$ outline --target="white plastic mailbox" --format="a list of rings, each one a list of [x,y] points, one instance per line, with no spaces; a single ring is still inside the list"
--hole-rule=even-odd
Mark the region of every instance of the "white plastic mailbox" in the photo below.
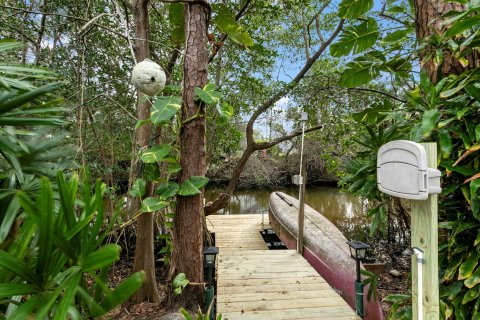
[[[415,142],[404,140],[398,140],[389,142],[381,147],[378,152],[377,163],[377,181],[379,190],[390,195],[402,198],[416,200],[426,200],[429,194],[437,194],[441,193],[440,180],[441,173],[438,169],[428,168],[425,148],[420,144]]]

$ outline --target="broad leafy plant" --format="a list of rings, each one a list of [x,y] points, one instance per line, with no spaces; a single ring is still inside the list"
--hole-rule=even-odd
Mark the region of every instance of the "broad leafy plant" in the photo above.
[[[426,73],[421,73],[418,86],[407,94],[408,100],[403,110],[404,123],[409,131],[409,139],[416,141],[436,141],[439,149],[439,167],[442,172],[442,185],[443,191],[439,198],[440,239],[439,258],[441,310],[444,318],[467,319],[480,319],[480,256],[479,252],[480,236],[480,164],[478,154],[480,147],[480,121],[478,117],[478,111],[480,104],[480,72],[478,68],[472,68],[471,54],[478,54],[480,39],[478,33],[480,22],[476,15],[480,9],[476,2],[467,2],[465,12],[453,11],[447,14],[447,22],[449,26],[444,34],[434,34],[425,44],[435,49],[428,52],[436,52],[430,58],[439,69],[446,63],[454,63],[450,60],[445,58],[445,54],[452,56],[457,62],[465,67],[465,71],[458,75],[452,74],[439,79],[437,83],[432,83]],[[393,303],[391,318],[402,319],[410,315],[409,296],[390,296],[386,300]],[[381,122],[378,127],[383,127]]]
[[[103,245],[116,219],[104,227],[103,199],[105,185],[97,181],[94,194],[91,194],[91,186],[86,182],[79,184],[78,176],[74,175],[67,181],[60,172],[57,177],[59,200],[55,199],[52,185],[48,179],[42,177],[39,195],[33,199],[21,190],[16,196],[25,213],[23,218],[22,235],[13,243],[14,247],[27,253],[21,258],[16,254],[0,250],[0,303],[7,306],[5,314],[8,319],[26,319],[33,315],[38,319],[49,318],[54,319],[79,318],[81,313],[94,317],[102,316],[119,304],[125,301],[143,284],[144,276],[143,272],[135,273],[118,285],[116,289],[110,289],[107,280],[109,267],[119,259],[120,247],[114,244]]]
[[[192,196],[200,194],[202,189],[208,182],[208,178],[201,176],[193,176],[179,185],[175,180],[175,176],[181,169],[179,162],[179,153],[173,144],[155,145],[143,150],[139,156],[144,165],[143,176],[135,181],[129,194],[133,197],[139,197],[142,204],[140,209],[136,216],[146,212],[161,212],[161,221],[168,230],[172,225],[172,220],[174,216],[175,199],[176,195],[185,196]],[[137,126],[146,125],[152,125],[177,132],[182,124],[177,116],[182,104],[181,97],[173,95],[171,96],[161,96],[155,98],[149,119],[138,122]],[[221,101],[222,97],[216,85],[209,83],[203,88],[195,88],[196,100],[215,110],[216,116],[219,122],[228,120],[232,115],[232,107],[226,103]],[[167,243],[160,253],[165,254],[164,261],[168,264],[172,246],[171,236],[168,232],[159,236]],[[150,196],[147,191],[148,183],[156,184],[155,193]],[[174,91],[170,86],[166,91]]]
[[[7,63],[0,63],[0,249],[8,250],[9,245],[16,236],[20,222],[17,218],[20,208],[18,200],[14,195],[17,190],[22,190],[31,195],[35,195],[39,189],[38,176],[55,177],[56,172],[72,165],[69,159],[72,149],[63,143],[64,135],[57,128],[64,123],[61,116],[67,109],[61,106],[62,100],[52,93],[63,85],[59,82],[44,84],[55,78],[54,74],[48,70]],[[19,43],[13,41],[3,40],[0,44],[0,53],[1,57],[20,47]]]

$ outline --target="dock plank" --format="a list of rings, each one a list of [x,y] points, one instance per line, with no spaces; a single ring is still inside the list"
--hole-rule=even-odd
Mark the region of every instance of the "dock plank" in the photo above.
[[[222,319],[227,320],[245,319],[249,320],[266,319],[290,320],[313,319],[360,319],[348,305],[308,263],[305,259],[293,250],[269,250],[263,240],[260,233],[262,226],[262,215],[212,215],[207,218],[207,225],[210,232],[214,232],[216,244],[220,251],[217,260],[217,313],[222,315]],[[268,216],[265,214],[263,227],[268,228]]]

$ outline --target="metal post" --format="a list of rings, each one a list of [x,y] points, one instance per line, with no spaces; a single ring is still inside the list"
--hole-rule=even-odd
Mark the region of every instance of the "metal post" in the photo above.
[[[356,304],[356,314],[363,318],[364,316],[363,294],[363,285],[362,281],[356,281],[355,283],[356,301],[355,306]]]
[[[300,202],[299,208],[298,227],[297,248],[297,252],[302,255],[303,255],[304,216],[305,200],[305,187],[306,179],[305,175],[306,163],[304,155],[304,143],[305,125],[307,118],[306,113],[302,113],[302,130],[301,147],[300,170],[300,176],[301,181],[299,193],[299,204]]]
[[[209,309],[211,306],[209,317],[210,315],[210,319],[213,320],[214,319],[215,311],[215,307],[213,303],[214,298],[215,294],[215,290],[213,286],[211,285],[210,285],[206,287],[205,292],[205,309],[207,313]]]

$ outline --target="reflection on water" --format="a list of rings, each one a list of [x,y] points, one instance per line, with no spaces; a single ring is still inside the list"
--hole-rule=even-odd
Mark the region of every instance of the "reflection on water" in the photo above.
[[[368,210],[368,201],[347,193],[340,192],[337,188],[329,187],[307,186],[306,191],[306,204],[322,214],[337,226],[344,234],[348,238],[353,238],[362,239],[369,227],[366,218],[366,213]],[[279,187],[274,190],[260,189],[237,191],[232,199],[230,208],[222,210],[224,214],[259,214],[268,211],[268,199],[271,192],[276,191],[281,191],[298,198],[298,188],[292,187],[291,188]],[[206,191],[206,201],[212,201],[216,197],[221,190],[210,189]]]

